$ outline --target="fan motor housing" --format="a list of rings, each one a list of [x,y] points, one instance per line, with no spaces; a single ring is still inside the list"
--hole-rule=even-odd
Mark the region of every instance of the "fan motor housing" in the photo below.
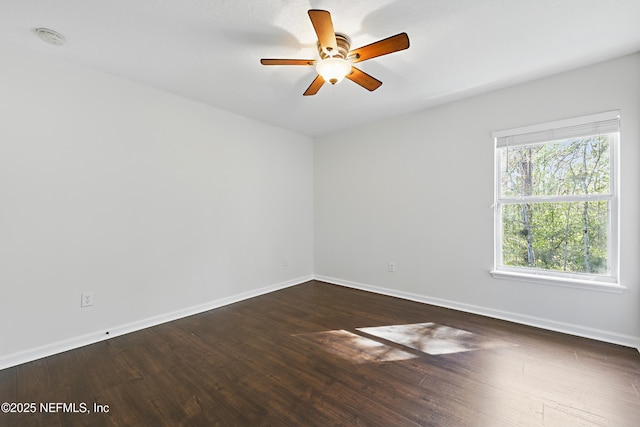
[[[330,54],[324,51],[321,46],[318,40],[317,46],[320,57],[323,60],[329,57],[335,57],[337,56],[343,59],[347,59],[348,54],[350,50],[350,40],[348,36],[344,34],[340,33],[335,33],[336,42],[338,49],[337,53]]]

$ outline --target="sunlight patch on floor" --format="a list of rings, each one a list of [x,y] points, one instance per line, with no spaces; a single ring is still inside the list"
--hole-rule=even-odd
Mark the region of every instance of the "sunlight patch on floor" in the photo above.
[[[327,351],[357,363],[397,361],[417,358],[421,352],[431,355],[440,355],[511,346],[508,342],[459,329],[434,323],[424,323],[357,328],[352,332],[345,330],[333,330],[294,335],[297,337],[318,346]]]
[[[295,335],[297,337],[321,347],[325,350],[342,357],[358,363],[380,362],[406,360],[418,357],[414,354],[398,349],[366,337],[344,330],[332,330],[313,333]]]
[[[358,331],[424,352],[431,355],[448,354],[475,350],[509,346],[506,342],[459,329],[430,322],[414,324],[395,325],[361,328],[357,328]]]

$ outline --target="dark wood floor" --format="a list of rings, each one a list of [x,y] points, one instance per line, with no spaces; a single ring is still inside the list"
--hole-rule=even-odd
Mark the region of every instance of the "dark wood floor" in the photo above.
[[[637,427],[640,423],[640,354],[634,349],[564,335],[450,310],[317,282],[310,282],[208,312],[0,371],[0,402],[36,403],[37,409],[33,414],[0,413],[0,426],[261,426],[592,426]],[[378,337],[378,329],[362,331],[357,328],[421,324],[417,326],[394,328],[394,336]],[[96,413],[93,404],[108,405],[108,412]],[[92,413],[68,413],[74,403],[77,412],[86,409]]]

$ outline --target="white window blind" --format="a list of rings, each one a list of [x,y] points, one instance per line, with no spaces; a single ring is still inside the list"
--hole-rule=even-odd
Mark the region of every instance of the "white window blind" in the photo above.
[[[572,119],[563,120],[547,124],[543,127],[539,126],[532,126],[513,129],[505,131],[494,132],[493,135],[496,141],[496,148],[520,146],[535,144],[587,136],[618,132],[620,128],[620,113],[618,110]]]

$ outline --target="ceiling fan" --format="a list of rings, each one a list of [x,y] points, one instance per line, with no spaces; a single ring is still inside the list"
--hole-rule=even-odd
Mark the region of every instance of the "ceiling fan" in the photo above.
[[[335,33],[330,13],[324,10],[311,9],[307,12],[318,38],[317,48],[321,60],[311,59],[261,59],[261,65],[280,65],[315,66],[318,75],[304,93],[305,96],[315,95],[326,81],[332,84],[340,83],[345,77],[370,91],[377,89],[383,83],[352,65],[352,64],[409,48],[409,40],[406,33],[401,33],[350,51],[350,38],[343,33]]]

